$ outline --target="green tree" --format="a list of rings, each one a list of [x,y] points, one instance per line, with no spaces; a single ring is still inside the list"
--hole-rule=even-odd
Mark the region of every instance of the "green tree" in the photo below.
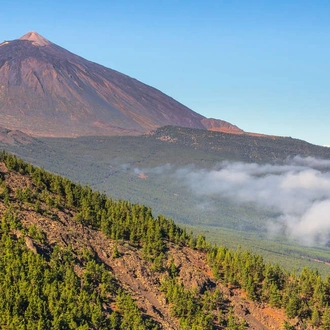
[[[321,319],[319,311],[317,307],[315,305],[312,310],[311,320],[311,324],[316,327],[319,327],[321,323]]]
[[[322,319],[322,323],[321,328],[325,330],[330,330],[330,308],[327,306],[326,306],[323,312],[322,318],[320,319]]]

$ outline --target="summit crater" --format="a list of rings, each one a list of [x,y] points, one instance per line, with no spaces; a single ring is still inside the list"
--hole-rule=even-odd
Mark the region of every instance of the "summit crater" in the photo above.
[[[46,46],[51,44],[51,42],[36,32],[35,31],[31,31],[27,33],[20,38],[18,39],[20,40],[24,40],[31,41],[34,45],[39,46]]]

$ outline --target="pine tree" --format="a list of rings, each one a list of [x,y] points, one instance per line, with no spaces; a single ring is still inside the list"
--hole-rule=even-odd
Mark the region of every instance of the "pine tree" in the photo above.
[[[321,328],[324,330],[330,330],[330,309],[327,305],[326,308],[324,310],[321,320],[322,320],[322,324]]]
[[[316,327],[319,327],[321,322],[320,314],[318,309],[315,305],[312,310],[311,320],[311,324]]]
[[[281,307],[281,294],[276,285],[275,284],[271,284],[270,288],[269,297],[269,302],[272,307],[277,307],[277,308]]]
[[[300,301],[296,293],[292,292],[288,300],[288,302],[285,309],[286,309],[286,313],[289,318],[293,318],[297,316],[299,313],[299,309]]]

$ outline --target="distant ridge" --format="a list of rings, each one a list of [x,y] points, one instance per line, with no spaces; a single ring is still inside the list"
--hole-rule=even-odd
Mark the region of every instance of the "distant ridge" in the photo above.
[[[18,145],[26,145],[32,143],[35,139],[28,135],[20,131],[14,130],[14,131],[1,127],[0,128],[0,145],[7,145],[11,146]]]
[[[211,121],[156,89],[138,81],[121,73],[84,59],[58,46],[34,31],[30,31],[17,40],[3,42],[0,46],[0,122],[2,126],[14,130],[19,130],[35,136],[70,137],[89,135],[133,135],[142,134],[162,126],[168,125],[230,132],[234,133],[243,132],[235,126],[225,122],[212,119]]]

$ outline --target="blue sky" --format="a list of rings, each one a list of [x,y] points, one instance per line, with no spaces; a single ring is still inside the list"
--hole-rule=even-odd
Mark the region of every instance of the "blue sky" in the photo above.
[[[226,120],[247,131],[299,138],[315,144],[330,146],[330,1],[309,0],[261,1],[170,0],[136,1],[118,0],[70,1],[2,0],[0,15],[0,41],[16,39],[33,29],[51,41],[83,57],[126,74],[159,89],[204,116]]]

